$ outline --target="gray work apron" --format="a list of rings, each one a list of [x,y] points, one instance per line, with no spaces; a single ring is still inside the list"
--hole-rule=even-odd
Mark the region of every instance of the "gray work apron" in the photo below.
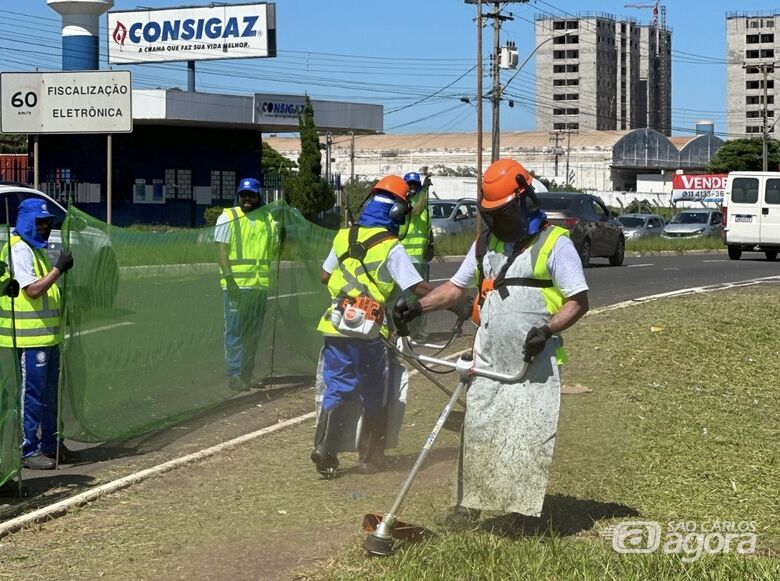
[[[523,382],[506,384],[477,376],[469,386],[454,500],[455,504],[474,509],[537,516],[541,514],[553,452],[558,419],[560,395],[560,376],[555,353],[559,338],[548,341],[543,352],[535,358]],[[551,318],[540,288],[513,286],[507,288],[509,294],[503,300],[497,291],[489,292],[481,311],[481,324],[475,337],[474,350],[476,367],[506,374],[515,374],[523,366],[523,344],[529,328],[546,324]],[[506,273],[505,278],[533,278],[533,262],[544,239],[544,234],[537,243],[517,257]],[[483,259],[485,278],[495,278],[508,258],[502,254],[491,251]]]

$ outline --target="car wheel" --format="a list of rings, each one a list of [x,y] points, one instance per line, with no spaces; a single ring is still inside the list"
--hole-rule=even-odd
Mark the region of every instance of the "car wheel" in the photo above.
[[[625,239],[621,236],[618,240],[614,254],[608,258],[611,266],[620,266],[623,264],[625,255]]]
[[[766,258],[768,261],[772,261],[776,260],[778,254],[778,250],[766,250],[765,253]]]
[[[588,267],[590,262],[591,256],[591,243],[589,239],[585,238],[583,242],[579,253],[582,264],[584,268]]]
[[[740,260],[742,253],[742,248],[738,246],[730,245],[728,247],[728,255],[731,260]]]

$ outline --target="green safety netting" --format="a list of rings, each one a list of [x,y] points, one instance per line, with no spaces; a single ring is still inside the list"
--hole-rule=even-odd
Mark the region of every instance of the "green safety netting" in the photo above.
[[[59,284],[64,295],[65,335],[62,347],[61,416],[65,437],[80,441],[95,442],[129,437],[156,429],[235,396],[225,377],[224,334],[224,300],[217,258],[214,227],[174,232],[151,232],[111,227],[71,206],[62,229],[63,246],[71,248],[76,265]],[[315,327],[329,300],[319,277],[321,264],[329,251],[335,232],[316,226],[284,203],[274,203],[255,211],[259,214],[269,214],[284,231],[282,249],[273,262],[262,320],[251,320],[251,325],[262,325],[254,372],[256,378],[284,382],[286,377],[304,375],[313,377],[322,340]],[[10,350],[0,350],[3,381],[0,404],[0,480],[17,468],[18,460],[17,389]]]
[[[16,475],[19,469],[20,457],[19,396],[19,390],[13,352],[11,349],[0,349],[0,486]]]

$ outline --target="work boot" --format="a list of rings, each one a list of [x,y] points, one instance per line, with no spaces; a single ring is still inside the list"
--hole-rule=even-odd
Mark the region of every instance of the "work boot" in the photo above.
[[[22,463],[23,468],[34,470],[52,470],[56,468],[54,459],[49,458],[39,451],[37,451],[31,455],[23,458]]]
[[[360,463],[358,469],[362,474],[368,474],[383,471],[388,466],[384,455],[386,442],[387,420],[387,407],[373,416],[363,418],[363,424],[360,437],[358,444],[359,460]]]
[[[334,478],[339,465],[337,452],[344,424],[344,406],[338,406],[330,410],[321,412],[316,429],[314,444],[310,457],[315,464],[317,471],[326,478]]]
[[[480,511],[476,509],[471,509],[460,506],[454,506],[444,513],[437,516],[435,519],[436,524],[453,531],[463,531],[475,528],[479,523],[480,515]]]
[[[60,443],[59,450],[59,462],[66,464],[73,464],[79,462],[80,460],[79,454],[69,449],[64,443]],[[45,456],[53,460],[57,459],[56,458],[56,451],[49,453],[44,453]]]
[[[241,377],[237,376],[228,376],[228,387],[232,390],[238,392],[245,392],[250,390],[250,386]]]

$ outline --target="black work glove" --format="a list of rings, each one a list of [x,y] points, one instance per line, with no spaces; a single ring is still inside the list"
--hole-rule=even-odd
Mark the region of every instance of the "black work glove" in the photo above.
[[[409,336],[408,323],[422,315],[422,307],[418,300],[408,304],[405,298],[401,297],[396,302],[392,311],[392,316],[394,324],[400,336]]]
[[[541,353],[544,349],[546,341],[553,335],[550,329],[546,324],[541,327],[532,327],[529,331],[526,337],[523,348],[526,362],[527,361]]]
[[[238,302],[240,294],[239,288],[235,280],[233,275],[225,276],[226,284],[226,290],[230,301],[234,303]]]
[[[447,309],[448,310],[457,316],[459,321],[464,321],[469,319],[472,315],[474,297],[465,297]]]
[[[421,189],[424,190],[432,185],[432,180],[431,182],[430,176],[426,176],[422,184]]]
[[[3,291],[3,295],[13,298],[15,298],[19,296],[20,289],[20,285],[16,279],[9,279]]]
[[[55,267],[63,274],[72,268],[74,264],[74,260],[72,255],[69,251],[61,250],[57,261]]]

